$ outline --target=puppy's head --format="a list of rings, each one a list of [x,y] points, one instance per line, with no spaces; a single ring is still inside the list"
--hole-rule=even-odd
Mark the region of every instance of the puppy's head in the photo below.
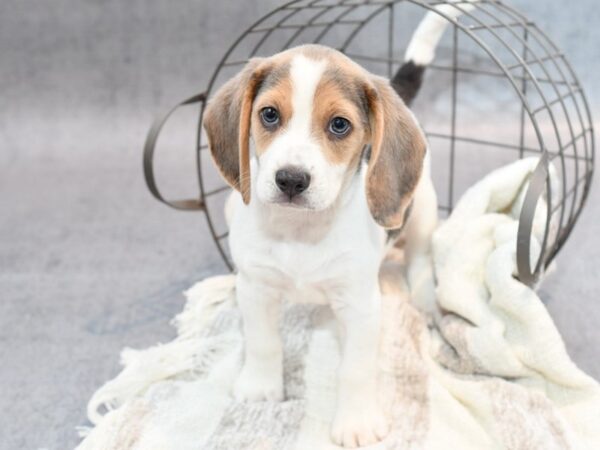
[[[209,103],[205,113],[204,124],[209,140],[211,153],[221,173],[230,185],[240,191],[245,202],[250,202],[250,155],[249,144],[252,137],[257,160],[255,192],[260,202],[315,211],[325,210],[334,204],[357,171],[364,150],[370,148],[366,185],[367,202],[374,219],[385,228],[399,228],[421,173],[426,146],[423,135],[413,116],[385,79],[370,74],[338,51],[317,45],[309,45],[295,48],[268,58],[251,59],[243,70],[220,89]]]

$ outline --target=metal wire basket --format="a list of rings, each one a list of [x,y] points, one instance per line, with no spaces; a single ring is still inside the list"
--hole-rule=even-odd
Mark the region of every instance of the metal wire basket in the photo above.
[[[240,70],[250,57],[267,56],[302,43],[321,43],[338,49],[373,72],[391,77],[403,61],[401,56],[415,27],[426,10],[433,11],[451,22],[441,41],[434,63],[429,66],[425,81],[413,109],[424,127],[432,151],[433,173],[442,215],[450,213],[455,202],[466,188],[494,168],[524,156],[541,155],[540,162],[531,179],[519,221],[517,256],[519,279],[531,285],[563,246],[579,216],[589,192],[594,166],[594,135],[588,104],[581,86],[565,56],[536,25],[511,7],[497,0],[462,1],[406,0],[296,0],[275,9],[252,25],[239,36],[220,61],[204,92],[179,104],[200,103],[200,125],[206,101],[220,85]],[[145,170],[148,187],[158,199],[176,208],[201,210],[205,213],[211,235],[227,267],[233,269],[227,246],[228,231],[223,214],[223,202],[229,189],[218,175],[211,161],[202,127],[198,126],[197,157],[200,194],[197,199],[171,202],[162,197],[154,181],[152,158],[156,139],[168,115],[155,123],[149,134],[146,147]],[[530,260],[533,217],[538,200],[543,197],[547,204],[546,223],[541,252],[536,262]],[[558,195],[552,195],[549,172],[551,164],[556,168],[561,181]],[[462,12],[458,19],[447,13],[449,7]]]

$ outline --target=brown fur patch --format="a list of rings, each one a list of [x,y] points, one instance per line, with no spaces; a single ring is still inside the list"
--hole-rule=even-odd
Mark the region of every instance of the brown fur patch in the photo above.
[[[231,186],[241,192],[246,204],[250,199],[249,144],[250,122],[250,113],[255,95],[272,66],[264,58],[257,58],[249,61],[242,71],[220,88],[208,104],[204,116],[204,127],[208,137],[211,154],[216,165],[222,175]]]
[[[422,172],[423,161],[426,150],[426,141],[418,125],[400,98],[384,78],[372,77],[375,88],[367,90],[367,97],[373,116],[373,128],[372,151],[367,178],[367,198],[371,212],[378,223],[388,229],[400,228],[404,222],[406,209],[409,205]]]
[[[390,229],[401,228],[404,223],[407,209],[412,200],[413,194],[421,175],[426,148],[426,142],[419,126],[406,106],[390,85],[388,80],[372,75],[340,53],[330,50],[315,49],[311,47],[308,52],[316,58],[328,57],[328,67],[315,95],[313,132],[320,140],[327,159],[334,163],[355,167],[365,145],[371,143],[371,154],[367,176],[366,194],[370,210],[375,220],[384,227]],[[339,139],[332,138],[326,130],[330,120],[338,115],[351,121],[353,129],[347,137]]]
[[[313,106],[312,132],[319,142],[326,158],[330,162],[336,164],[344,164],[353,167],[357,164],[363,149],[368,140],[369,132],[368,123],[365,119],[365,113],[361,110],[361,105],[349,96],[340,83],[325,77],[317,86]],[[351,125],[350,131],[346,136],[338,137],[329,132],[329,124],[334,117],[342,117],[348,120]]]
[[[293,114],[292,101],[292,85],[289,76],[290,75],[280,77],[269,84],[269,86],[261,90],[255,101],[252,113],[252,134],[256,147],[256,153],[260,156],[266,151],[273,140],[286,126],[289,122]],[[280,117],[280,124],[275,130],[269,130],[263,126],[260,116],[260,111],[266,107],[273,107],[278,110]],[[286,73],[289,74],[289,65]]]

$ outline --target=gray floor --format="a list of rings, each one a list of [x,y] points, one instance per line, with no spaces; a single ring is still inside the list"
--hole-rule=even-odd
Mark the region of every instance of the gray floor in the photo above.
[[[184,303],[180,292],[196,280],[225,270],[208,236],[202,215],[176,212],[156,203],[147,193],[141,173],[140,150],[148,124],[159,109],[204,87],[212,69],[242,24],[259,17],[279,2],[269,0],[209,2],[188,0],[179,2],[142,1],[72,2],[61,0],[42,2],[8,0],[0,5],[0,312],[0,449],[71,449],[78,441],[74,427],[85,423],[85,403],[96,387],[119,371],[118,354],[123,346],[143,347],[168,340],[174,335],[168,321]],[[596,378],[600,378],[600,290],[599,183],[595,183],[588,205],[576,229],[558,260],[560,269],[545,282],[541,291],[575,361]],[[563,12],[564,0],[545,1],[543,6],[522,0],[514,2],[552,35],[569,56],[583,82],[595,111],[600,103],[598,28],[586,31],[586,24],[599,22],[600,18],[592,0],[579,0]],[[193,141],[193,111],[180,116],[182,125],[165,140],[168,148],[160,158],[162,179],[174,195],[194,192],[193,157],[180,151]]]

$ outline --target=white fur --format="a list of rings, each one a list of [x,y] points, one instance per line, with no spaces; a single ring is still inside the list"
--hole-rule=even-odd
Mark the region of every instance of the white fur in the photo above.
[[[433,11],[429,11],[421,22],[413,35],[405,53],[405,61],[412,61],[417,65],[424,66],[429,65],[433,60],[435,56],[435,50],[445,30],[450,23],[446,17],[453,21],[464,13],[471,11],[474,7],[470,4],[461,1],[457,6],[449,5],[440,5],[435,7]],[[478,0],[471,0],[473,4]]]
[[[253,157],[251,163],[251,202],[246,206],[236,191],[227,205],[227,215],[230,219],[230,247],[237,270],[237,298],[243,318],[245,338],[245,358],[242,370],[234,388],[234,394],[238,400],[280,400],[284,397],[282,374],[282,346],[278,331],[278,319],[281,301],[310,302],[330,305],[340,325],[343,355],[339,370],[337,408],[332,427],[332,437],[335,442],[347,446],[366,445],[382,439],[387,433],[388,424],[377,400],[377,354],[380,326],[380,291],[378,281],[378,270],[386,252],[386,233],[371,217],[365,194],[366,165],[347,182],[343,183],[345,167],[329,163],[310,132],[314,93],[325,65],[300,55],[293,60],[290,74],[293,87],[293,116],[286,127],[259,158]],[[301,194],[307,201],[304,208],[283,206],[275,201],[279,193],[274,181],[276,171],[289,165],[301,167],[312,175],[310,188]],[[433,208],[433,213],[415,214],[415,220],[436,214],[435,198],[433,203],[412,208],[416,212],[421,208]],[[410,228],[425,229],[417,224]],[[419,184],[428,187],[426,179]]]

